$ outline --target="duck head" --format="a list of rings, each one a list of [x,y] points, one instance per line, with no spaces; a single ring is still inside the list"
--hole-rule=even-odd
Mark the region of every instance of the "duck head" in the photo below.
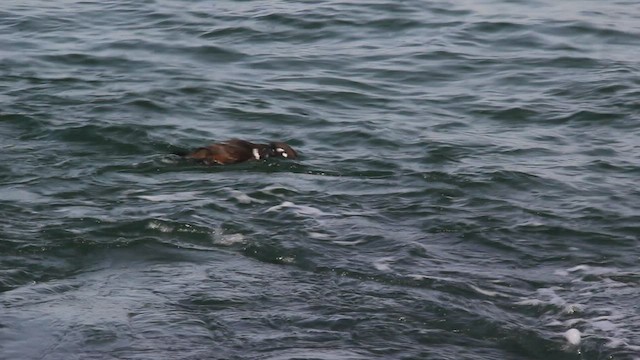
[[[297,153],[288,144],[281,142],[273,142],[269,144],[269,157],[280,157],[288,159],[297,159]]]

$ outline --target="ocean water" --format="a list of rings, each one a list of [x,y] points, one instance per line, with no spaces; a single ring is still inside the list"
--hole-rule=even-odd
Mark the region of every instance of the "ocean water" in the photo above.
[[[0,359],[640,359],[640,7],[636,1],[546,0],[418,1],[238,1],[166,0],[56,1],[1,1],[0,15]],[[300,160],[252,162],[230,166],[207,166],[186,162],[170,153],[232,138],[288,141],[301,155]]]

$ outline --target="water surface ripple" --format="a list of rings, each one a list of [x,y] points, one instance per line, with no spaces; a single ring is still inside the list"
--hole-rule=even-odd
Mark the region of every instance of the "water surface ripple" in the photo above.
[[[0,4],[0,340],[1,359],[640,359],[639,291],[640,177],[640,64],[637,55],[640,21],[634,2],[618,1],[370,1],[60,1],[32,0]],[[286,140],[303,155],[299,161],[255,162],[226,167],[207,167],[181,161],[170,152],[235,137],[258,141]],[[578,345],[566,341],[577,329],[582,335]]]

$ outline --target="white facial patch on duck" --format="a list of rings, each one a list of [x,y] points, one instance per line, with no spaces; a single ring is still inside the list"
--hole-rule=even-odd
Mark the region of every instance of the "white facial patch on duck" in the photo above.
[[[261,158],[259,151],[257,148],[253,148],[252,151],[253,155],[256,160],[260,160]]]
[[[276,148],[276,151],[281,154],[281,156],[285,157],[286,159],[288,156],[288,155],[283,148]]]

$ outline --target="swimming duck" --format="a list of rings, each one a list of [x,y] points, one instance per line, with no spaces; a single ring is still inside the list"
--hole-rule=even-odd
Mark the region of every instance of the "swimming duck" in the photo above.
[[[288,144],[281,142],[271,142],[267,144],[258,144],[243,140],[237,139],[231,139],[220,143],[216,143],[205,147],[201,147],[189,152],[176,154],[188,159],[192,159],[208,165],[218,164],[223,165],[233,164],[247,161],[267,159],[273,157],[279,157],[289,159],[297,159],[297,154]]]

